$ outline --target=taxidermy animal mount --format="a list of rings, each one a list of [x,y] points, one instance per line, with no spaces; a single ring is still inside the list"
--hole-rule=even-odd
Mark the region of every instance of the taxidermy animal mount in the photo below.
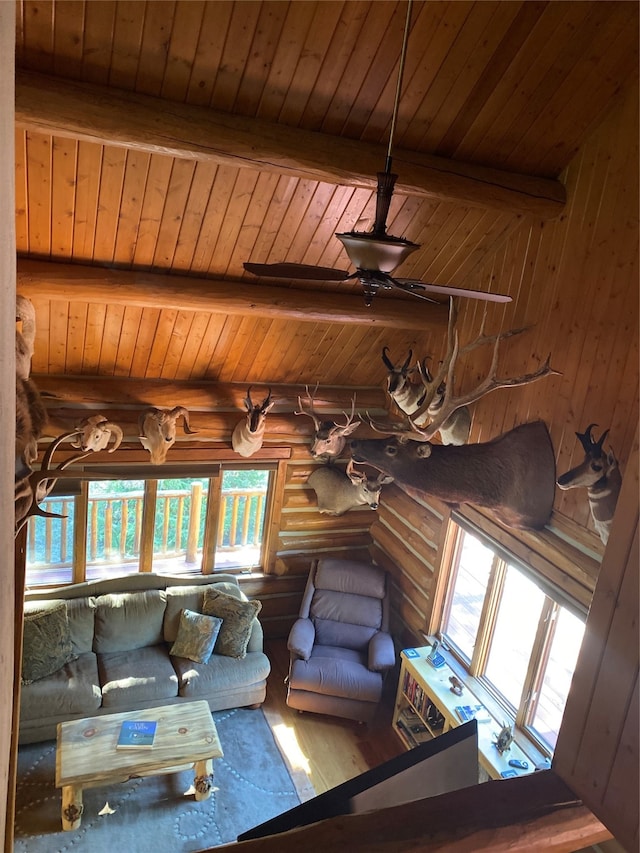
[[[583,434],[576,432],[585,454],[583,461],[577,466],[558,477],[557,484],[560,489],[565,490],[586,486],[590,509],[596,530],[604,544],[608,543],[609,534],[621,486],[622,480],[617,461],[611,448],[606,454],[603,450],[603,444],[609,430],[605,431],[597,442],[590,433],[597,424],[590,424]]]
[[[235,452],[244,457],[250,457],[262,447],[266,423],[266,416],[275,403],[271,401],[271,388],[267,395],[260,404],[254,404],[250,397],[251,385],[244,401],[247,412],[247,416],[236,425],[232,434],[232,446]]]
[[[384,346],[382,352],[382,359],[389,372],[387,376],[387,393],[403,413],[410,416],[416,413],[423,413],[416,421],[418,426],[427,425],[437,414],[444,401],[445,383],[441,382],[438,388],[434,388],[434,379],[426,366],[426,360],[411,367],[412,351],[411,349],[403,365],[395,366],[388,355],[388,348]],[[468,407],[464,406],[455,410],[439,430],[442,443],[459,445],[467,442],[471,426],[471,415]],[[421,378],[420,384],[413,382],[410,375],[418,373]]]
[[[355,407],[355,395],[352,399],[351,412],[349,416],[345,411],[345,424],[339,424],[332,420],[321,420],[314,410],[314,399],[318,386],[317,384],[312,395],[306,387],[307,394],[308,410],[304,408],[301,398],[298,397],[299,410],[293,414],[300,415],[306,415],[312,418],[315,430],[310,452],[313,457],[320,460],[332,461],[341,455],[345,447],[347,437],[359,427],[360,421],[354,421]]]
[[[496,389],[526,385],[545,377],[560,373],[549,366],[550,355],[541,367],[530,373],[515,377],[497,378],[499,344],[503,340],[526,331],[526,327],[510,330],[489,336],[484,334],[485,312],[478,337],[460,348],[455,326],[456,314],[454,301],[450,299],[450,306],[447,339],[447,353],[435,377],[428,371],[425,362],[417,364],[417,368],[421,376],[424,390],[419,393],[406,390],[397,398],[389,392],[406,416],[406,424],[376,422],[369,417],[368,422],[376,431],[390,433],[401,433],[416,440],[431,440],[439,431],[443,444],[465,444],[468,438],[471,422],[468,406]],[[455,394],[455,371],[458,358],[482,345],[492,343],[493,347],[492,361],[487,376],[474,387],[464,393]],[[386,366],[393,368],[394,376],[398,374],[398,369],[385,361]],[[396,384],[389,381],[391,372],[388,377],[388,386]]]
[[[469,503],[492,510],[498,520],[510,527],[540,529],[548,522],[552,511],[555,488],[555,457],[547,427],[541,420],[519,426],[489,442],[459,446],[447,446],[422,442],[401,442],[396,437],[351,442],[351,453],[355,461],[369,464],[390,477],[409,494],[423,499],[433,496],[450,505]]]
[[[83,419],[76,427],[79,434],[76,440],[71,445],[84,451],[95,452],[106,449],[112,437],[114,441],[108,452],[113,453],[120,445],[123,438],[123,431],[117,424],[110,422],[104,415],[97,415]]]
[[[77,430],[59,435],[47,448],[43,456],[40,470],[31,471],[19,484],[16,479],[15,526],[16,535],[28,521],[31,516],[38,516],[48,518],[64,518],[65,516],[43,510],[39,505],[51,492],[57,481],[66,468],[88,456],[91,451],[79,453],[67,458],[56,467],[53,466],[53,456],[60,444],[67,440],[78,436]]]
[[[139,419],[140,439],[142,446],[151,453],[151,464],[158,465],[165,463],[168,451],[175,442],[176,438],[176,427],[178,418],[183,416],[183,425],[185,434],[196,434],[197,430],[191,430],[189,424],[189,414],[186,408],[179,405],[170,410],[163,410],[151,407],[142,412]]]
[[[349,461],[345,472],[333,467],[326,466],[316,469],[309,477],[307,481],[316,493],[319,512],[327,515],[340,516],[350,510],[360,506],[368,506],[375,511],[378,507],[380,493],[383,485],[392,482],[392,478],[381,474],[375,479],[369,479],[366,474],[355,470],[353,460]]]

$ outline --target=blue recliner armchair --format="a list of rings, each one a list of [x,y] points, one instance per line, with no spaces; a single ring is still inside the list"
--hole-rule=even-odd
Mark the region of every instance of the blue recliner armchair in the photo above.
[[[319,560],[312,566],[305,590],[299,617],[292,627],[288,641],[290,656],[287,703],[292,708],[367,722],[372,720],[382,696],[384,674],[395,664],[395,652],[392,638],[388,632],[389,614],[387,573],[374,564],[331,558]]]

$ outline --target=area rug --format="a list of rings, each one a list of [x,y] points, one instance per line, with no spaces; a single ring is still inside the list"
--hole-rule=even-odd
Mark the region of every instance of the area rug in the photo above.
[[[299,804],[300,800],[288,770],[261,710],[235,709],[212,714],[225,757],[214,760],[214,788],[208,801],[196,802],[192,794],[185,794],[193,783],[193,771],[146,778],[84,791],[84,812],[79,830],[63,832],[61,828],[61,791],[55,788],[55,741],[22,746],[19,750],[14,852],[19,853],[130,853],[187,853],[234,841],[239,834]]]

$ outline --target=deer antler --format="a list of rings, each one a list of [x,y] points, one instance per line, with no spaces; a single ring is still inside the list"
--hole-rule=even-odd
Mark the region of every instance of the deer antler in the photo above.
[[[429,441],[444,425],[455,411],[472,403],[496,389],[528,384],[551,374],[560,374],[549,366],[550,355],[538,370],[518,377],[501,379],[496,378],[499,346],[502,340],[522,333],[531,327],[522,327],[491,335],[484,334],[486,310],[483,315],[480,331],[475,339],[461,348],[455,326],[457,313],[454,300],[450,298],[450,305],[447,335],[447,353],[434,377],[427,368],[425,360],[418,362],[418,368],[426,392],[419,408],[406,417],[405,423],[392,423],[382,424],[373,420],[367,413],[368,423],[375,431],[399,434],[401,440]],[[455,370],[459,356],[487,343],[493,343],[494,347],[489,373],[476,387],[464,394],[454,396]],[[442,402],[436,414],[427,413],[437,394],[443,394]],[[425,425],[427,417],[432,419]]]
[[[40,470],[33,471],[28,477],[30,500],[23,513],[16,512],[16,536],[31,516],[63,518],[58,513],[51,513],[41,509],[38,504],[50,494],[58,478],[55,475],[60,473],[72,464],[90,455],[92,451],[86,451],[72,456],[53,469],[51,465],[53,454],[62,442],[82,433],[77,430],[59,435],[49,446],[44,454]]]
[[[314,397],[319,385],[317,382],[313,394],[310,393],[308,385],[305,385],[305,388],[309,402],[309,411],[305,410],[300,396],[298,396],[299,411],[294,412],[295,415],[306,415],[312,418],[317,431],[319,429],[321,421],[315,412],[313,407]]]
[[[351,400],[351,411],[349,415],[347,415],[346,411],[342,411],[345,417],[345,425],[340,425],[335,422],[334,421],[335,425],[340,431],[345,430],[353,423],[355,412],[356,395],[354,394]]]
[[[428,427],[419,430],[426,441],[430,440],[451,415],[455,411],[476,401],[490,392],[500,388],[522,386],[536,381],[548,375],[561,375],[560,372],[550,367],[550,353],[543,365],[535,371],[516,377],[500,379],[496,378],[499,344],[503,336],[497,335],[495,341],[491,365],[487,376],[476,387],[464,394],[457,396],[453,394],[454,371],[456,360],[459,354],[457,336],[448,366],[445,391],[443,403],[438,413]]]

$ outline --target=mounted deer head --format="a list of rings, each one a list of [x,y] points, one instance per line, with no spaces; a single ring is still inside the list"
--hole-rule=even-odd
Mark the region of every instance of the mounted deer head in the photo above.
[[[251,386],[249,386],[244,403],[247,410],[247,416],[236,425],[232,434],[232,446],[235,452],[244,457],[249,457],[256,453],[262,446],[264,437],[266,422],[266,416],[275,403],[271,401],[271,389],[269,388],[267,397],[259,404],[253,404],[250,394]]]
[[[308,483],[316,493],[319,512],[327,515],[340,516],[350,510],[360,506],[368,506],[375,511],[378,507],[379,497],[383,485],[392,482],[392,478],[380,473],[376,479],[369,479],[366,474],[355,470],[353,460],[350,460],[344,473],[334,467],[324,466],[314,471],[308,479]]]
[[[459,446],[446,446],[424,442],[401,443],[395,437],[351,442],[351,450],[354,461],[371,465],[390,477],[409,494],[422,499],[433,496],[451,505],[467,503],[491,509],[499,520],[510,527],[540,529],[548,522],[552,510],[555,487],[555,456],[547,428],[542,421],[522,425],[489,442]]]
[[[451,299],[448,329],[448,348],[446,356],[435,376],[422,377],[427,390],[421,407],[412,414],[406,416],[405,424],[391,423],[382,424],[368,417],[369,424],[378,432],[399,433],[416,441],[428,441],[441,431],[456,412],[496,389],[524,385],[534,382],[546,376],[560,373],[549,366],[550,355],[538,370],[518,377],[500,379],[496,377],[500,341],[521,333],[527,328],[516,329],[490,336],[484,334],[485,313],[478,337],[460,349],[455,323],[455,307]],[[494,347],[491,365],[487,376],[473,388],[465,393],[456,396],[454,392],[456,363],[459,356],[487,343],[493,343]],[[426,365],[420,367],[421,374],[426,371]]]
[[[307,385],[306,389],[309,409],[305,410],[300,397],[298,396],[299,410],[293,414],[310,416],[314,423],[315,431],[314,438],[310,450],[311,455],[316,459],[333,460],[341,455],[345,446],[347,437],[359,427],[360,421],[354,421],[355,407],[355,394],[352,399],[351,412],[349,416],[345,411],[345,424],[340,424],[331,420],[321,421],[313,407],[315,394],[319,385],[316,386],[312,395],[309,390]]]
[[[113,453],[120,445],[123,438],[123,430],[116,424],[108,421],[102,414],[83,419],[77,426],[78,438],[71,445],[86,452],[96,452],[107,448],[113,435],[114,441],[108,452]]]
[[[170,410],[163,410],[153,407],[147,408],[139,417],[140,439],[142,446],[151,453],[151,464],[158,465],[163,464],[166,460],[168,451],[175,442],[176,438],[176,424],[179,417],[183,417],[184,434],[196,434],[197,430],[191,430],[189,424],[189,414],[186,408],[179,405]]]
[[[610,430],[605,430],[598,441],[594,440],[590,432],[597,424],[590,424],[583,434],[576,432],[585,454],[583,461],[577,466],[558,477],[557,484],[560,489],[565,490],[581,487],[587,487],[589,505],[595,528],[603,543],[607,544],[622,480],[617,461],[612,449],[605,453],[602,446]]]

